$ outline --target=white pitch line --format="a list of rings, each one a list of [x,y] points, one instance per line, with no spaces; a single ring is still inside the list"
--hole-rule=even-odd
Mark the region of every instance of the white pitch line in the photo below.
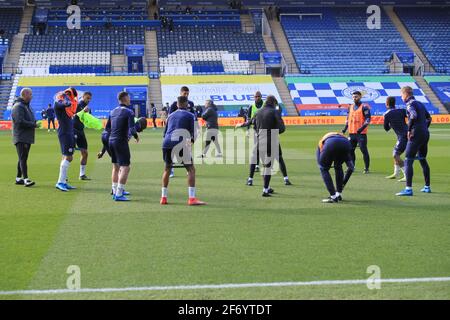
[[[35,290],[0,291],[0,295],[34,295],[57,294],[84,293],[107,293],[122,292],[145,291],[159,291],[182,290],[213,289],[253,288],[266,287],[284,287],[307,286],[340,285],[368,284],[367,278],[362,280],[331,280],[319,281],[297,282],[284,282],[262,283],[223,284],[188,285],[164,286],[135,287],[113,288],[95,288],[73,289],[57,289]],[[370,281],[369,283],[392,283],[415,283],[446,282],[450,282],[450,277],[434,277],[430,278],[417,278],[383,279]]]

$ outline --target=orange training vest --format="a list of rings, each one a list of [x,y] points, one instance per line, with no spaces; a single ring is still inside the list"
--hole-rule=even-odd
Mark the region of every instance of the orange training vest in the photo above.
[[[363,108],[364,104],[362,104],[357,108],[359,109],[354,110],[354,105],[350,106],[348,118],[348,123],[349,133],[352,134],[357,134],[358,129],[362,127],[365,121],[365,118],[363,112]],[[360,133],[365,134],[367,134],[368,130],[368,126]]]
[[[77,97],[74,97],[72,90],[68,89],[64,90],[66,91],[60,93],[57,97],[57,100],[64,100],[64,95],[66,95],[69,99],[71,102],[71,106],[66,108],[66,114],[71,118],[76,114],[78,102],[77,99]]]
[[[346,137],[342,134],[337,132],[331,132],[326,134],[320,139],[319,144],[320,145],[318,145],[321,152],[322,152],[325,141],[327,139],[333,136],[337,136]]]

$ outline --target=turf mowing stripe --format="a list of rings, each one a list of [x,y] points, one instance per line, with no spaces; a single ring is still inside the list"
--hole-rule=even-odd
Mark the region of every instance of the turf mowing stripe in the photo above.
[[[116,288],[96,288],[74,289],[58,289],[36,290],[1,291],[0,290],[0,295],[30,295],[55,294],[78,293],[104,293],[121,292],[144,291],[158,291],[181,290],[212,289],[252,288],[262,287],[311,286],[338,285],[344,285],[367,284],[369,280],[365,279],[360,280],[330,280],[320,281],[298,282],[284,282],[262,283],[223,284],[211,285],[189,285],[167,286],[134,287]],[[384,279],[380,279],[378,283],[420,283],[443,282],[450,282],[450,277],[432,277],[430,278],[416,278]]]

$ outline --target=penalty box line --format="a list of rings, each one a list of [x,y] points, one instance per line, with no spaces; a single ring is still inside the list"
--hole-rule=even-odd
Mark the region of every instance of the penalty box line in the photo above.
[[[0,295],[35,295],[58,294],[95,293],[135,292],[140,291],[144,292],[159,291],[184,290],[215,289],[257,288],[272,287],[290,287],[313,286],[340,285],[346,285],[382,283],[421,283],[444,282],[450,282],[450,277],[430,277],[428,278],[410,278],[388,279],[381,279],[345,280],[330,280],[318,281],[296,282],[283,282],[261,283],[224,284],[187,285],[161,286],[135,287],[113,288],[93,288],[71,289],[57,289],[33,290],[0,291]]]

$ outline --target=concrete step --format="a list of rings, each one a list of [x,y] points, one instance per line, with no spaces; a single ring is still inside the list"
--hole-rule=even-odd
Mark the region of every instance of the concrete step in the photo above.
[[[21,33],[28,33],[31,23],[34,11],[34,7],[26,6],[24,9],[21,23],[19,31]]]
[[[157,107],[159,111],[162,107],[162,97],[161,84],[160,79],[150,79],[150,82],[148,88],[148,101],[147,105],[150,106],[150,103],[154,103],[156,107]]]
[[[4,65],[8,68],[9,68],[14,65],[16,67],[17,67],[22,49],[25,35],[24,33],[20,33],[13,36],[10,50],[5,60]]]
[[[126,60],[126,56],[124,55],[111,55],[111,70],[114,72],[125,72],[127,71]]]
[[[293,102],[288,89],[285,81],[284,78],[280,77],[273,77],[273,80],[281,99],[286,109],[288,116],[298,116],[298,113]]]
[[[146,71],[154,72],[158,72],[158,51],[157,36],[156,31],[152,30],[146,30],[145,33],[145,65]],[[147,66],[150,65],[150,67]]]
[[[255,27],[254,23],[250,15],[251,14],[241,14],[240,17],[242,29],[242,32],[253,32]]]
[[[282,53],[286,63],[288,66],[288,73],[294,74],[298,74],[299,70],[289,44],[287,40],[284,32],[279,21],[275,20],[270,20],[269,22],[273,34],[273,38],[279,51]]]
[[[264,35],[263,37],[265,45],[266,48],[268,52],[272,52],[277,51],[275,44],[271,36]]]

